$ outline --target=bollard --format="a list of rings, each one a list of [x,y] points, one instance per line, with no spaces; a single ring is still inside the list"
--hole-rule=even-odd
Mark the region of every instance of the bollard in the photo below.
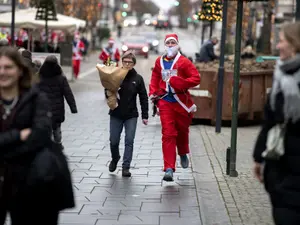
[[[226,175],[229,175],[230,173],[230,152],[231,148],[229,146],[226,150]]]

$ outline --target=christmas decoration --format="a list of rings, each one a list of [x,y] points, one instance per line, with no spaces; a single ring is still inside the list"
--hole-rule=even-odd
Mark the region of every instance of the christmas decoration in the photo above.
[[[198,15],[199,20],[210,21],[222,21],[222,0],[203,0],[202,7]]]

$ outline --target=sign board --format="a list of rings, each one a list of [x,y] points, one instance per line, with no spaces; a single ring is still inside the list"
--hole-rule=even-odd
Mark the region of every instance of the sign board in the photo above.
[[[72,64],[70,65],[63,65],[61,62],[61,54],[57,53],[46,53],[32,52],[32,61],[38,60],[39,61],[40,61],[42,65],[48,55],[52,55],[56,56],[60,65],[61,65],[63,71],[67,79],[70,81],[73,79],[73,73]]]

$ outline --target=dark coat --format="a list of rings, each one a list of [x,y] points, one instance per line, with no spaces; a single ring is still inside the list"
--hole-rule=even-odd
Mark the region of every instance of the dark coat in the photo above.
[[[122,83],[118,92],[120,99],[118,99],[118,106],[115,110],[110,110],[109,113],[112,116],[125,120],[139,116],[136,102],[137,102],[136,96],[139,95],[140,102],[141,108],[141,113],[142,119],[148,119],[148,97],[144,81],[142,76],[137,73],[135,69],[131,69],[128,73]]]
[[[51,104],[52,118],[52,123],[60,123],[64,122],[65,118],[65,109],[64,98],[65,98],[69,106],[72,113],[77,113],[77,108],[74,96],[68,82],[66,78],[63,74],[61,67],[57,64],[48,64],[44,62],[39,71],[40,79],[39,87],[41,91],[45,92]]]
[[[58,199],[52,190],[42,190],[38,188],[34,190],[30,188],[31,184],[28,180],[29,176],[35,175],[32,172],[32,163],[38,154],[44,149],[46,144],[50,143],[51,131],[51,115],[49,102],[45,94],[40,92],[37,87],[24,91],[18,103],[14,117],[10,126],[10,129],[0,133],[0,168],[1,176],[4,176],[4,187],[0,181],[0,195],[0,202],[4,202],[6,200],[8,204],[18,207],[21,209],[32,204],[36,207],[47,207],[47,202],[55,200],[55,203],[58,210],[65,206],[74,204],[74,201],[72,197],[62,200]],[[26,128],[31,128],[31,133],[28,139],[24,142],[20,140],[20,131]],[[64,186],[66,193],[70,191],[69,186]],[[33,171],[34,173],[40,171]]]
[[[204,43],[200,50],[199,61],[200,62],[208,62],[212,61],[216,59],[218,59],[219,58],[215,55],[214,50],[214,46],[211,41],[206,41],[208,42]]]
[[[275,110],[273,111],[270,105],[269,95],[265,108],[265,120],[256,142],[253,155],[254,161],[260,163],[265,162],[264,178],[264,182],[266,189],[269,192],[273,207],[292,208],[298,208],[298,214],[300,211],[300,153],[299,149],[300,141],[300,121],[294,123],[288,122],[286,128],[284,145],[285,149],[285,154],[281,157],[279,161],[266,161],[261,157],[262,152],[266,149],[266,145],[268,132],[274,125],[284,123],[284,117],[283,110],[284,100],[283,93],[279,92],[276,97]],[[300,73],[300,63],[297,71]],[[299,88],[300,84],[298,84]]]

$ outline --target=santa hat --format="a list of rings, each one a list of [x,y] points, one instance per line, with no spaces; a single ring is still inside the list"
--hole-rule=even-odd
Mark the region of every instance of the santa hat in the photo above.
[[[165,41],[163,42],[166,42],[170,40],[175,40],[178,44],[179,40],[178,42],[178,36],[174,33],[172,34],[167,34],[165,38]]]
[[[109,38],[108,43],[112,43],[111,44],[115,43],[115,42],[113,38]]]

